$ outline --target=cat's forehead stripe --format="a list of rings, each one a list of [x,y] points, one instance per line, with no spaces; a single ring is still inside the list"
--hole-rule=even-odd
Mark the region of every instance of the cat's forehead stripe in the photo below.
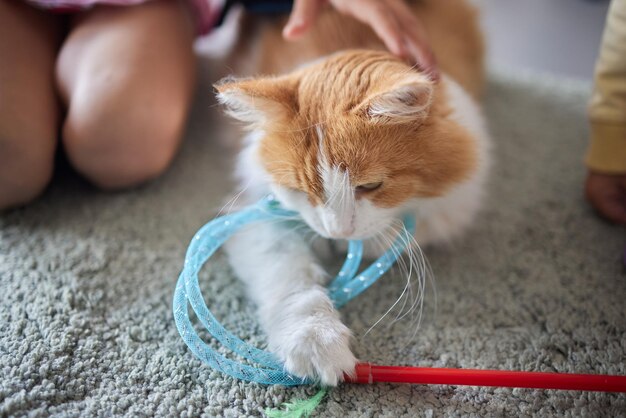
[[[324,196],[323,197],[324,206],[334,210],[341,210],[354,201],[354,193],[352,189],[349,172],[346,167],[342,167],[337,165],[331,165],[325,151],[323,131],[321,125],[316,125],[315,129],[318,137],[318,171],[322,184]]]
[[[318,143],[320,147],[320,150],[323,145],[323,130],[321,125],[316,123],[315,128],[318,139]]]

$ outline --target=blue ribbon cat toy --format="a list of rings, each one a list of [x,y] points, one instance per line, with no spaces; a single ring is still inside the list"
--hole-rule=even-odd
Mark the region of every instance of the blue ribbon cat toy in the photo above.
[[[224,328],[207,307],[199,288],[198,274],[204,264],[226,240],[244,226],[252,223],[270,220],[291,220],[299,218],[297,213],[283,209],[272,196],[268,196],[257,203],[238,212],[217,218],[204,225],[196,234],[188,247],[183,268],[178,280],[173,301],[173,311],[177,328],[182,338],[193,353],[201,360],[215,369],[234,377],[248,381],[266,384],[278,384],[288,386],[313,383],[286,373],[283,366],[272,353],[262,350],[243,341]],[[338,309],[365,290],[389,270],[406,247],[415,228],[415,218],[407,215],[403,219],[405,231],[397,237],[391,248],[386,251],[382,256],[359,274],[357,272],[361,262],[363,250],[363,242],[357,240],[349,241],[347,257],[339,273],[328,287],[330,298]],[[188,305],[193,309],[197,317],[209,333],[223,345],[235,353],[259,365],[258,367],[238,362],[224,356],[208,345],[198,336],[189,318]]]

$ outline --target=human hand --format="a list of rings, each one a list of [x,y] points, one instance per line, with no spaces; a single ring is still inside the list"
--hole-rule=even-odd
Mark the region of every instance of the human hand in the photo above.
[[[586,198],[599,213],[601,215],[612,222],[626,225],[626,174],[607,174],[591,171],[589,171],[587,177],[585,185],[585,190]]]
[[[317,18],[324,3],[328,2],[341,13],[354,18],[370,26],[393,54],[411,61],[428,74],[434,80],[438,80],[439,74],[434,55],[430,47],[424,28],[419,20],[403,0],[295,0],[293,8],[288,22],[283,30],[283,36],[290,41],[296,39],[309,30]]]

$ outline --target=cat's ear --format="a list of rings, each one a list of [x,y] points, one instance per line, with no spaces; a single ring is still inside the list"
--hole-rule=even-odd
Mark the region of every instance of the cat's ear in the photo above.
[[[236,119],[246,123],[252,129],[269,121],[281,121],[293,116],[297,111],[297,80],[290,77],[281,77],[271,78],[263,78],[241,79],[226,78],[214,85],[217,91],[217,100],[225,106],[227,113]]]
[[[433,90],[433,85],[431,81],[420,76],[411,76],[393,83],[382,91],[368,97],[361,107],[367,117],[376,122],[389,123],[400,123],[420,121],[424,120],[427,116],[432,102]]]

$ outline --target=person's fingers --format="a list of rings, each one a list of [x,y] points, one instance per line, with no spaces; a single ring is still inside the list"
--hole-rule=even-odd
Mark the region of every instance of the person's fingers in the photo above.
[[[331,0],[331,3],[342,13],[349,15],[370,26],[381,40],[385,43],[386,47],[394,54],[407,59],[408,50],[401,26],[393,11],[385,2],[378,0],[362,0],[358,2],[351,2],[344,0]]]
[[[435,82],[439,77],[435,58],[429,46],[427,38],[420,22],[407,5],[402,0],[361,0],[357,2],[348,0],[331,0],[332,4],[342,13],[350,15],[363,23],[369,25],[392,53],[411,62],[430,75]]]
[[[407,44],[412,56],[419,67],[430,75],[435,80],[439,80],[439,72],[435,56],[431,48],[426,36],[419,26],[421,24],[416,20],[410,24],[410,26],[405,26],[407,35]],[[408,22],[404,25],[409,25]]]
[[[297,38],[308,30],[318,17],[322,4],[322,0],[294,0],[293,8],[288,21],[283,30],[283,37],[289,40],[297,39]]]
[[[435,56],[430,46],[430,42],[422,24],[418,18],[403,0],[388,0],[388,4],[398,18],[401,26],[401,30],[405,33],[405,42],[409,51],[409,57],[413,59],[413,63],[418,65],[422,70],[429,74],[434,81],[439,80],[439,73]]]
[[[439,81],[440,75],[435,56],[431,49],[425,44],[420,42],[414,37],[408,37],[406,42],[411,58],[413,58],[416,65],[430,76],[433,81]]]
[[[430,48],[426,35],[419,20],[402,0],[330,0],[334,7],[342,13],[353,17],[365,24],[369,25],[392,53],[411,62],[430,75],[434,81],[438,80],[439,74],[434,54]],[[318,16],[324,0],[295,0],[292,12],[283,32],[283,36],[289,40],[296,39],[309,29]]]

